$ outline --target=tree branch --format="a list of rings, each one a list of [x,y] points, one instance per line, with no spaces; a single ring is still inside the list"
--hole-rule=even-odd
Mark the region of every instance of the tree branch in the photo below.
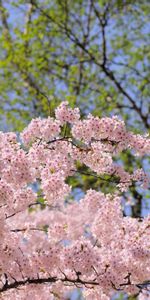
[[[79,276],[75,279],[69,279],[66,275],[65,278],[50,277],[46,278],[27,278],[28,279],[18,281],[16,280],[12,283],[8,283],[8,280],[6,280],[4,285],[3,286],[0,290],[0,294],[1,294],[9,290],[16,289],[19,287],[22,287],[27,285],[34,284],[38,285],[45,284],[54,283],[58,281],[60,281],[70,284],[68,283],[78,284],[82,284],[84,287],[85,285],[89,286],[93,285],[94,286],[98,286],[99,284],[98,282],[94,281],[88,281],[82,280]]]

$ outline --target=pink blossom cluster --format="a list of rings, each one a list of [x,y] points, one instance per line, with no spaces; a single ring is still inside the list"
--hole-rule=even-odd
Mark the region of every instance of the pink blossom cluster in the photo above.
[[[60,123],[52,118],[48,117],[47,119],[40,119],[42,118],[33,119],[27,128],[22,132],[21,137],[25,145],[28,145],[38,139],[42,139],[47,141],[57,136],[60,132]]]
[[[60,121],[62,125],[68,122],[68,123],[73,124],[77,122],[80,118],[80,113],[78,108],[72,109],[68,106],[68,102],[66,101],[64,102],[62,102],[59,107],[55,110],[56,119]]]
[[[150,139],[145,136],[135,135],[127,130],[124,122],[115,117],[102,119],[89,115],[87,119],[81,120],[79,110],[69,108],[68,103],[64,102],[56,109],[56,119],[34,119],[21,134],[22,144],[18,142],[15,133],[0,133],[0,147],[1,153],[0,166],[0,296],[2,300],[16,299],[29,300],[27,299],[43,300],[66,299],[71,291],[77,287],[82,288],[85,299],[92,300],[109,300],[114,293],[123,292],[129,295],[139,295],[139,300],[147,299],[146,290],[150,283],[150,217],[148,216],[140,220],[129,217],[124,217],[121,204],[122,192],[127,191],[132,184],[142,183],[142,188],[147,188],[149,183],[149,176],[140,168],[131,173],[127,172],[121,163],[117,163],[114,158],[118,158],[120,153],[129,149],[134,150],[135,155],[147,155],[150,151]],[[96,176],[105,180],[106,173],[111,178],[106,181],[109,186],[109,180],[114,183],[115,189],[114,194],[105,194],[98,190],[88,189],[80,201],[72,199],[74,191],[69,183],[69,179],[80,172],[78,165],[86,166],[89,170],[87,175]],[[68,137],[64,135],[63,125],[68,126],[68,122],[71,133]]]
[[[65,183],[65,178],[63,172],[58,172],[52,171],[56,169],[50,169],[49,166],[43,170],[41,176],[41,181],[42,179],[41,186],[45,196],[45,198],[48,202],[53,204],[55,200],[58,203],[60,203],[60,201],[64,201],[65,196],[67,196],[70,192],[70,186]]]
[[[111,149],[115,153],[121,152],[122,150],[130,148],[135,150],[138,155],[150,154],[150,139],[146,138],[148,137],[134,134],[128,131],[127,130],[124,122],[115,116],[111,118],[105,117],[107,118],[100,118],[89,115],[87,119],[78,121],[74,125],[72,129],[72,133],[73,137],[78,138],[76,139],[82,140],[86,143],[88,143],[95,140],[95,141],[108,142],[107,144],[105,143],[106,150],[110,151]]]

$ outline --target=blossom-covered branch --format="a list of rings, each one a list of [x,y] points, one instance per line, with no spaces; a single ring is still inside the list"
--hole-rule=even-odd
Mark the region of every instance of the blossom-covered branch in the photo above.
[[[20,299],[38,299],[47,300],[58,298],[65,299],[65,294],[77,286],[82,288],[85,299],[110,299],[113,293],[120,291],[141,297],[141,292],[149,287],[150,269],[149,265],[150,253],[150,220],[149,216],[140,220],[124,216],[121,203],[121,193],[128,190],[132,183],[139,182],[145,190],[149,184],[149,177],[142,168],[128,173],[115,158],[119,158],[122,151],[130,150],[137,156],[147,156],[150,152],[150,139],[146,136],[138,135],[128,131],[124,123],[118,117],[106,118],[100,118],[90,115],[85,119],[81,120],[79,110],[70,108],[67,102],[63,102],[55,111],[55,118],[42,119],[38,118],[33,120],[21,134],[21,143],[17,139],[16,133],[0,133],[0,148],[1,152],[0,169],[0,254],[1,258],[0,265],[0,274],[1,278],[0,289],[2,300],[17,299],[18,292]],[[104,194],[100,190],[88,189],[81,199],[73,200],[74,192],[68,179],[75,176],[79,173],[86,175],[95,176],[109,185],[113,182],[115,191],[111,194]],[[88,171],[81,171],[77,164],[85,166]]]

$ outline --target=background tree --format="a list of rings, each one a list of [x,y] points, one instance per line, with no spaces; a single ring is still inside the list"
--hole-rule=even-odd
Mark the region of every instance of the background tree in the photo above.
[[[63,0],[51,0],[9,1],[0,1],[1,27],[0,75],[1,87],[0,87],[2,119],[19,132],[33,116],[42,116],[53,115],[54,107],[62,100],[68,100],[71,105],[78,105],[84,115],[90,112],[100,116],[108,116],[112,114],[119,114],[125,121],[128,126],[138,132],[142,130],[148,132],[150,123],[149,116],[149,93],[150,76],[149,59],[149,18],[150,4],[148,0],[141,1],[97,0]],[[139,203],[131,209],[134,216],[140,216],[142,211],[141,202],[145,203],[148,193],[143,196],[137,187],[132,187],[129,192],[134,203]],[[107,183],[91,178],[86,179],[83,173],[80,187],[84,190],[91,185],[106,192],[108,188]],[[122,153],[122,159],[131,171],[138,165],[148,167],[148,160],[136,161],[131,153]],[[82,167],[82,173],[89,171]],[[76,187],[76,180],[71,183]],[[128,199],[129,194],[123,196]]]

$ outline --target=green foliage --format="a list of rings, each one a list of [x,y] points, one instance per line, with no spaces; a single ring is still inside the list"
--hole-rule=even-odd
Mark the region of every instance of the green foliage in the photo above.
[[[80,106],[84,114],[91,110],[96,113],[108,115],[114,111],[124,116],[129,110],[126,106],[132,107],[131,102],[117,87],[114,81],[101,66],[103,62],[104,52],[102,31],[105,30],[105,48],[107,59],[106,66],[114,75],[125,91],[132,97],[135,103],[143,100],[143,104],[148,110],[147,101],[149,94],[149,72],[148,63],[149,53],[148,40],[149,36],[148,21],[149,1],[129,1],[117,0],[111,1],[101,0],[87,1],[83,0],[77,1],[69,0],[61,1],[57,0],[47,1],[32,0],[31,4],[24,1],[11,1],[7,3],[1,1],[1,30],[0,75],[1,85],[0,90],[2,99],[0,107],[5,108],[7,117],[13,126],[21,130],[24,123],[33,117],[40,114],[44,116],[49,114],[49,104],[44,94],[51,99],[51,113],[58,103],[65,99],[74,99],[74,103]],[[141,119],[142,110],[134,108],[132,122],[134,117],[138,118],[136,126],[140,127],[144,125],[148,128],[148,124]],[[10,106],[11,114],[7,115],[6,101]],[[21,106],[15,106],[19,103],[24,105],[28,109],[23,111]],[[21,124],[18,128],[18,118]],[[14,116],[16,120],[15,125]]]

